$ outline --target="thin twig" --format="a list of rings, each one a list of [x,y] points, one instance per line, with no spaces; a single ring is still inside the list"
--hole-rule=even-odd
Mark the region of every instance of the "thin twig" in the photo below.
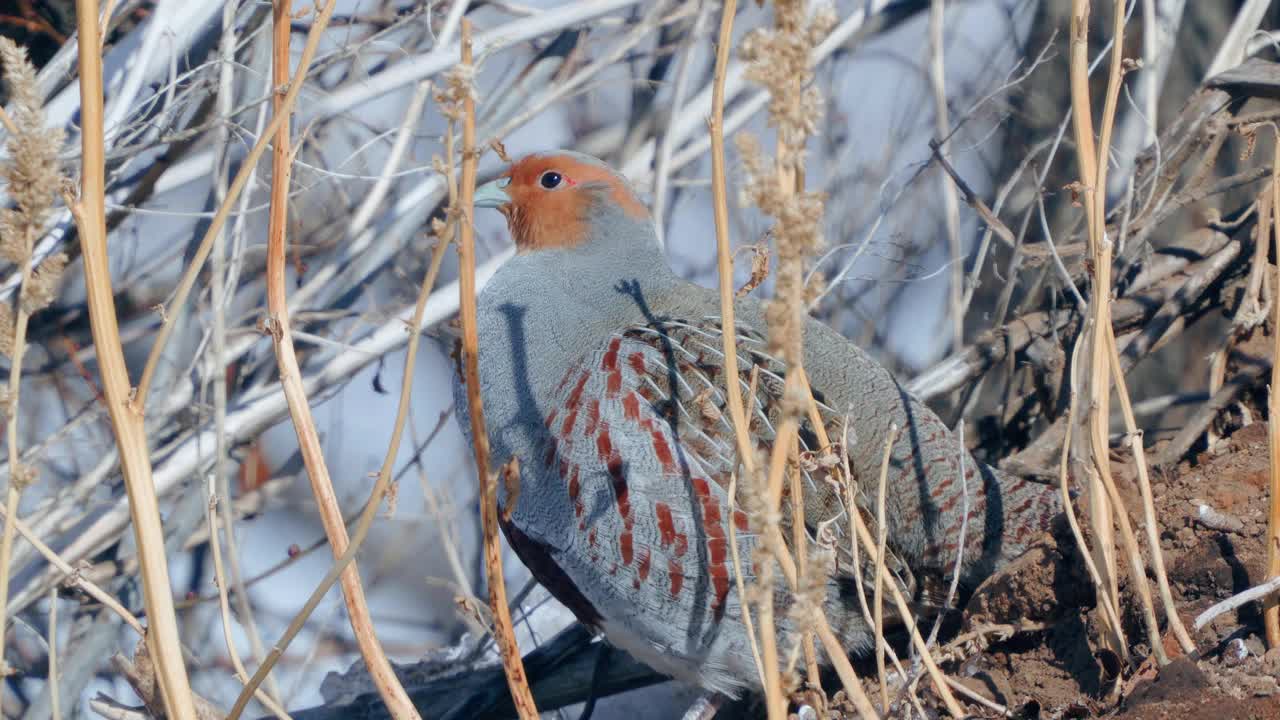
[[[885,646],[883,615],[883,593],[885,566],[884,559],[887,547],[887,518],[886,514],[887,478],[893,447],[899,435],[899,428],[896,423],[892,423],[887,437],[878,480],[876,505],[877,539],[873,593],[874,632],[876,666],[882,702],[881,711],[886,714],[890,712],[885,665]],[[858,507],[850,502],[848,512],[858,512]]]
[[[58,589],[55,587],[50,589],[49,598],[48,631],[47,641],[48,649],[48,677],[51,714],[52,720],[61,720],[59,674],[57,656],[58,634],[57,621]]]
[[[527,679],[511,620],[502,568],[501,546],[499,542],[495,478],[489,472],[489,442],[483,412],[478,363],[478,333],[476,313],[475,246],[472,203],[474,196],[478,156],[475,143],[475,111],[473,94],[468,90],[464,98],[462,169],[457,205],[453,208],[458,216],[459,301],[462,332],[462,351],[476,467],[479,481],[485,567],[495,634],[514,707],[522,720],[537,720],[538,713]],[[473,66],[470,20],[462,19],[461,65]]]
[[[1233,596],[1212,606],[1197,616],[1193,626],[1196,631],[1200,630],[1222,614],[1233,610],[1247,603],[1257,600],[1266,600],[1280,591],[1280,575],[1269,579],[1263,583]]]
[[[184,305],[213,247],[213,240],[224,225],[236,200],[256,170],[258,162],[273,138],[291,115],[324,31],[335,9],[337,0],[328,0],[315,16],[295,72],[282,99],[277,96],[272,102],[278,102],[279,110],[246,156],[178,284],[163,316],[163,321],[147,359],[133,402],[135,407],[144,408],[157,365],[172,332],[178,314],[175,310]]]
[[[214,236],[210,280],[212,319],[210,348],[213,365],[211,376],[214,399],[215,456],[214,471],[217,492],[228,500],[220,505],[225,535],[229,578],[238,613],[255,663],[261,664],[266,654],[241,568],[230,482],[231,471],[228,467],[228,438],[226,430],[227,403],[227,329],[226,316],[228,291],[234,296],[236,268],[228,273],[226,251],[226,231],[220,231]],[[236,3],[227,3],[223,9],[222,35],[219,42],[220,59],[218,93],[215,99],[217,111],[222,117],[232,117],[234,97],[235,48],[237,37],[235,19]],[[226,162],[215,164],[213,175],[214,196],[219,204],[225,200],[228,179],[229,157]],[[226,124],[219,124],[215,130],[215,146],[223,157],[229,145],[230,129]],[[284,702],[275,675],[267,675],[266,693],[280,705]],[[236,228],[243,231],[243,215],[237,218]],[[218,541],[211,527],[210,536],[213,543]],[[259,124],[265,119],[265,115],[258,115]]]
[[[209,546],[212,554],[224,642],[234,671],[241,683],[247,684],[250,679],[241,659],[234,640],[232,624],[233,620],[228,595],[228,585],[221,550],[220,542],[217,536],[217,522],[216,518],[218,501],[216,486],[216,478],[210,478],[207,483],[208,500],[206,518],[210,534]],[[289,720],[290,716],[274,699],[259,688],[254,694],[260,703],[281,720]]]
[[[85,577],[38,537],[19,517],[7,515],[0,507],[5,523],[9,525],[9,518],[13,517],[12,523],[19,534],[28,542],[52,565],[60,572],[65,579],[118,616],[141,637],[146,637],[146,630],[137,617],[100,587]]]
[[[964,346],[964,282],[965,276],[962,244],[959,227],[959,207],[956,188],[944,177],[939,179],[943,196],[944,226],[946,231],[951,261],[950,299],[952,327],[952,347],[957,350]],[[935,116],[935,133],[942,139],[935,151],[939,156],[943,155],[951,131],[945,79],[945,36],[944,32],[945,6],[944,0],[931,0],[928,22],[929,40],[929,76],[933,93]]]

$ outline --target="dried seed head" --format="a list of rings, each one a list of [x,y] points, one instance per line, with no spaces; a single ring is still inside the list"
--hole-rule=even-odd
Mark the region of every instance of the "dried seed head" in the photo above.
[[[456,122],[462,120],[464,115],[464,102],[468,97],[474,101],[478,99],[474,84],[476,69],[474,65],[463,64],[459,63],[446,72],[444,87],[435,94],[435,100],[439,107],[442,115],[448,119]]]
[[[35,270],[28,283],[23,286],[21,294],[22,309],[28,313],[33,313],[49,306],[57,297],[60,286],[69,258],[63,253],[56,253],[45,258]]]
[[[13,353],[15,328],[13,312],[11,308],[8,304],[0,304],[0,355],[11,358]]]
[[[62,131],[56,128],[45,128],[43,113],[36,84],[36,71],[29,61],[25,50],[7,38],[0,38],[0,63],[3,67],[3,77],[9,93],[15,132],[11,134],[7,145],[9,159],[0,169],[0,176],[7,184],[6,192],[13,201],[13,207],[0,216],[0,257],[13,262],[22,262],[28,257],[53,206],[53,200],[62,185],[57,154],[62,141]]]
[[[38,472],[35,467],[19,462],[11,471],[11,479],[14,489],[19,490],[24,490],[32,484],[38,479]]]
[[[720,419],[722,415],[722,411],[713,398],[714,388],[709,386],[705,388],[693,398],[693,406],[697,407],[702,418],[712,424],[717,423]]]

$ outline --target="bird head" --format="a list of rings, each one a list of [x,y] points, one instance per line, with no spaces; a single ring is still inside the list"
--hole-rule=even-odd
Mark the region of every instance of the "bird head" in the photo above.
[[[474,206],[497,208],[505,216],[518,252],[523,253],[549,249],[571,249],[583,246],[607,229],[627,221],[650,225],[649,212],[626,180],[602,161],[590,156],[568,152],[529,155],[515,162],[498,178],[475,189]]]

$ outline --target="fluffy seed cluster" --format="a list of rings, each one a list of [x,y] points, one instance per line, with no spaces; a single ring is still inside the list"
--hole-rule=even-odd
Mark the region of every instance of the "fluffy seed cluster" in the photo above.
[[[808,15],[805,1],[786,0],[775,3],[774,27],[755,30],[743,40],[741,54],[748,62],[747,76],[770,91],[769,124],[777,133],[777,154],[769,159],[756,138],[745,134],[737,135],[736,142],[746,178],[741,201],[755,206],[775,220],[771,232],[778,245],[777,300],[769,304],[768,317],[773,348],[791,363],[798,358],[800,343],[800,322],[806,297],[804,274],[806,259],[822,247],[823,194],[803,191],[805,142],[816,131],[822,117],[822,97],[814,84],[808,56],[818,41],[828,33],[835,21],[834,9],[826,5]]]
[[[812,74],[809,59],[812,49],[829,33],[837,18],[834,8],[829,5],[821,5],[810,16],[806,9],[807,3],[799,0],[783,0],[774,3],[774,27],[754,30],[744,38],[739,54],[748,62],[747,77],[770,90],[769,124],[779,131],[780,145],[797,150],[791,158],[779,158],[799,163],[805,140],[816,132],[822,116],[822,100],[820,92],[812,84]]]
[[[769,232],[777,246],[776,294],[765,310],[770,333],[770,350],[780,355],[790,368],[802,366],[802,331],[806,305],[805,274],[806,260],[822,247],[823,195],[804,190],[804,157],[806,140],[817,131],[822,115],[822,97],[814,84],[809,62],[811,50],[835,23],[835,12],[828,6],[809,14],[804,0],[777,0],[774,4],[774,27],[753,31],[743,41],[740,53],[748,63],[747,77],[765,87],[770,93],[769,124],[777,133],[777,153],[769,158],[756,138],[742,133],[736,140],[745,178],[740,201],[757,207],[775,221]],[[786,654],[789,668],[795,667],[803,631],[811,630],[821,616],[834,561],[828,548],[791,548],[807,561],[786,614],[794,628]],[[772,566],[773,558],[787,552],[786,548],[770,547],[769,538],[775,534],[779,518],[770,503],[763,472],[745,482],[748,515],[753,527],[767,541],[757,546],[755,564],[763,570]],[[799,383],[787,381],[780,408],[785,416],[796,417],[802,413],[809,399]],[[757,604],[773,596],[772,578],[764,571],[753,590]],[[782,678],[787,689],[795,688],[796,676],[786,671]],[[789,472],[801,472],[798,464],[791,465]]]
[[[43,112],[36,84],[36,71],[29,61],[25,50],[7,38],[0,38],[0,60],[12,110],[13,127],[7,145],[8,159],[0,168],[0,179],[5,180],[5,192],[11,205],[0,210],[0,259],[23,266],[30,262],[34,245],[43,232],[43,227],[52,212],[55,198],[64,181],[59,171],[58,152],[64,137],[60,129],[44,127]],[[62,253],[45,259],[24,282],[20,294],[22,311],[32,313],[49,305],[55,298],[68,259]],[[0,306],[0,352],[10,356],[13,350],[14,320],[9,306]]]
[[[474,81],[477,68],[473,65],[459,63],[446,72],[444,87],[435,93],[434,99],[440,109],[441,114],[448,119],[455,122],[460,122],[464,115],[464,102],[469,96],[473,101],[478,100]]]

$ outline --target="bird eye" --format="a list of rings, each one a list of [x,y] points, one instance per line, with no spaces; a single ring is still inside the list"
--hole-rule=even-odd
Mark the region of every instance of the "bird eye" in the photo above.
[[[555,171],[547,171],[542,174],[539,180],[540,185],[546,189],[555,189],[560,185],[563,179],[561,174]]]

